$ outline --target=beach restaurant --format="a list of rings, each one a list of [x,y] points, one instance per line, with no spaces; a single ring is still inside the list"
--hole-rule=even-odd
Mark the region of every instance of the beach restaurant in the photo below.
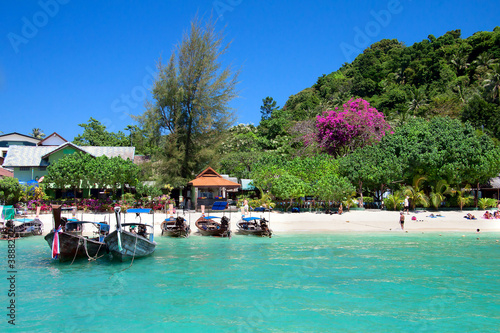
[[[188,186],[191,186],[190,196],[196,210],[200,209],[202,205],[208,208],[212,206],[215,201],[228,201],[228,192],[234,192],[241,186],[240,184],[224,178],[213,169],[210,166],[203,171],[193,180],[188,183]]]

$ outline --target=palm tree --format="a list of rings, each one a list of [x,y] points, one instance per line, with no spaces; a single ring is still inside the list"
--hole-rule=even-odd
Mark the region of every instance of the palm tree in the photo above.
[[[430,201],[433,207],[437,210],[441,204],[445,199],[445,195],[453,193],[450,187],[445,180],[441,180],[436,183],[436,185],[432,187],[434,189],[433,190],[430,194]]]
[[[454,54],[450,62],[455,66],[457,72],[457,76],[459,76],[463,75],[465,71],[469,66],[470,65],[467,61],[467,55],[466,55],[461,52],[458,54]]]
[[[415,86],[412,86],[411,93],[411,101],[409,101],[408,105],[408,109],[409,113],[414,115],[417,114],[417,113],[420,108],[428,105],[428,100],[425,91],[425,87],[416,88]]]
[[[498,98],[500,91],[500,65],[495,63],[492,67],[492,71],[487,74],[487,79],[483,81],[483,85],[486,90],[491,92],[491,96],[493,101],[494,101]]]
[[[37,139],[42,139],[46,136],[45,135],[41,130],[40,128],[33,128],[31,135],[33,137]]]
[[[471,189],[470,185],[467,184],[465,187],[459,190],[452,190],[452,193],[457,196],[457,201],[459,205],[461,212],[462,210],[464,205],[466,205],[470,203],[470,201],[474,198],[470,195],[468,195],[468,193]]]
[[[476,76],[479,81],[482,81],[483,77],[488,71],[491,66],[495,63],[495,61],[489,53],[484,52],[476,58],[473,62],[474,65],[476,65]]]
[[[412,205],[412,209],[415,210],[415,205],[420,204],[424,206],[424,207],[428,207],[429,203],[429,199],[422,189],[420,184],[427,178],[424,176],[420,176],[416,175],[413,180],[413,185],[406,186],[404,190],[404,195],[407,195],[411,201]]]
[[[388,195],[384,200],[384,204],[388,209],[390,208],[394,210],[398,210],[398,206],[402,206],[404,199],[403,195],[401,191],[397,191],[393,193],[395,194]]]

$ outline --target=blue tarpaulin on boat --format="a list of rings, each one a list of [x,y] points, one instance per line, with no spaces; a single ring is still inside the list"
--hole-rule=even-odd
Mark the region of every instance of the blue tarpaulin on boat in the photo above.
[[[243,220],[248,222],[253,221],[260,220],[260,218],[256,217],[245,217],[247,218],[243,218]]]
[[[151,209],[147,208],[129,208],[131,209],[127,209],[127,213],[150,213],[151,211]]]

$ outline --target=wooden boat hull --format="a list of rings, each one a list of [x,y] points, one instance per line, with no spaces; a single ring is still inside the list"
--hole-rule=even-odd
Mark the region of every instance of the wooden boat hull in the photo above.
[[[170,220],[162,223],[161,228],[162,232],[161,235],[164,236],[169,237],[186,238],[190,236],[191,230],[189,226],[184,223],[182,227],[177,226],[175,222],[175,221]]]
[[[105,238],[105,242],[108,246],[109,250],[112,254],[115,259],[122,261],[126,261],[135,258],[143,257],[151,254],[155,251],[156,243],[134,233],[122,230],[120,233],[121,243],[121,248],[120,250],[118,239],[118,231],[115,230],[111,233]]]
[[[212,220],[207,220],[203,218],[199,218],[195,223],[197,228],[201,235],[206,236],[225,237],[229,237],[231,236],[231,232],[229,228],[229,225],[228,227],[224,227],[221,223],[216,222]]]
[[[69,261],[91,257],[96,258],[105,255],[108,251],[108,246],[104,243],[94,239],[90,239],[85,237],[71,234],[62,231],[59,235],[59,243],[60,253],[57,259],[61,262]],[[50,232],[44,238],[52,250],[52,245],[54,236],[54,232]]]
[[[271,237],[272,235],[272,231],[273,230],[269,229],[266,230],[261,227],[260,226],[245,222],[241,222],[237,224],[238,228],[238,233],[244,235],[250,235],[264,237]]]
[[[162,236],[170,237],[185,238],[189,237],[190,233],[191,232],[189,228],[184,230],[180,229],[166,228],[168,229],[162,229]]]

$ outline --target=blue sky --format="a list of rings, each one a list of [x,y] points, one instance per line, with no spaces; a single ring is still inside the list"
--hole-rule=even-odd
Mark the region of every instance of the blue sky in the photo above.
[[[0,6],[0,106],[1,114],[0,131],[28,134],[37,126],[47,135],[55,131],[70,141],[83,130],[77,124],[86,123],[92,116],[107,125],[110,131],[122,130],[134,121],[128,116],[142,114],[156,70],[156,63],[160,57],[167,60],[195,15],[208,17],[211,12],[218,18],[218,26],[225,29],[226,38],[233,43],[222,61],[241,69],[239,92],[240,97],[232,102],[239,123],[259,123],[263,97],[272,96],[281,107],[290,96],[315,83],[318,77],[336,70],[345,62],[349,62],[368,45],[385,38],[395,38],[409,45],[427,38],[430,33],[437,37],[451,30],[461,29],[463,39],[481,30],[491,31],[498,24],[498,4],[494,1],[425,1],[408,0],[370,1],[366,0],[344,1],[321,0],[309,2],[291,0],[287,1],[210,0],[206,1],[153,0],[147,1],[42,0],[38,1],[1,1]]]

